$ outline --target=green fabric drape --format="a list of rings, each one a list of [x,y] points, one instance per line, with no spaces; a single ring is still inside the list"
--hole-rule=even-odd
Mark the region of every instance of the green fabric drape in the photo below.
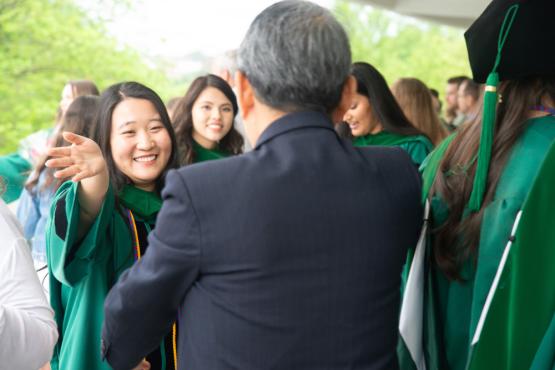
[[[353,141],[353,145],[358,146],[397,146],[405,150],[409,155],[414,163],[418,166],[420,166],[429,153],[433,150],[433,144],[426,137],[421,135],[411,136],[406,136],[383,131],[376,134],[371,134],[355,138]]]
[[[555,219],[553,215],[555,170],[555,117],[549,116],[529,120],[524,133],[514,146],[497,186],[494,199],[484,210],[476,266],[469,260],[463,272],[469,280],[463,283],[448,281],[433,264],[429,239],[426,252],[427,276],[425,283],[422,339],[428,369],[464,369],[475,370],[498,369],[527,369],[542,370],[553,369],[555,348],[554,316],[555,308],[555,270],[552,266],[555,256]],[[503,268],[500,282],[496,290],[479,339],[476,344],[472,344],[485,302],[497,272],[517,215],[521,209],[522,217],[506,263]],[[432,202],[432,229],[440,225],[449,211],[437,196]],[[415,369],[401,341],[399,351],[401,369]],[[437,173],[440,160],[432,161],[424,170],[424,179],[443,175]]]
[[[193,148],[195,155],[195,163],[204,162],[204,161],[213,160],[224,158],[229,156],[230,154],[223,151],[217,148],[211,150],[203,147],[195,141],[193,141]]]
[[[99,347],[104,316],[103,304],[107,294],[122,272],[134,263],[133,244],[128,220],[124,213],[116,210],[115,195],[110,185],[99,214],[82,240],[77,240],[77,231],[79,220],[78,184],[68,181],[58,189],[52,205],[49,224],[47,228],[47,247],[48,267],[50,275],[50,302],[54,310],[60,336],[51,361],[52,370],[73,369],[102,370],[110,370],[108,363],[101,360]],[[137,224],[142,223],[147,231],[151,229],[162,203],[159,195],[128,185],[119,193],[121,205],[133,211]],[[147,247],[146,242],[142,240],[141,253]]]
[[[21,194],[24,185],[29,175],[32,168],[32,164],[17,153],[12,154],[0,157],[0,180],[3,184],[0,184],[0,194],[3,200],[8,203],[18,199]]]
[[[119,199],[122,205],[128,209],[132,210],[134,214],[138,216],[143,220],[153,225],[157,214],[160,210],[162,205],[162,200],[158,194],[154,192],[145,191],[131,185],[126,185],[119,194]]]

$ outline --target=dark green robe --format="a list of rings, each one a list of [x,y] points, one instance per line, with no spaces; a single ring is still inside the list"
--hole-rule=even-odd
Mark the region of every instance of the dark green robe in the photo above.
[[[433,145],[427,137],[421,135],[411,136],[405,136],[384,131],[382,131],[376,134],[371,134],[355,138],[352,143],[356,146],[397,146],[405,150],[409,155],[414,163],[418,166],[420,166],[429,153],[433,150]]]
[[[18,199],[23,189],[24,184],[28,177],[32,168],[32,164],[17,153],[12,154],[0,157],[0,180],[4,184],[0,184],[0,191],[4,186],[4,192],[0,192],[3,200],[8,203]]]
[[[195,159],[194,163],[204,162],[205,161],[219,159],[224,158],[230,156],[230,154],[219,149],[218,148],[210,150],[203,147],[199,144],[193,140],[193,148],[195,155]]]
[[[156,216],[161,206],[160,196],[128,185],[120,195],[121,208],[115,204],[115,197],[110,185],[99,214],[87,233],[81,240],[76,240],[79,221],[79,204],[77,196],[78,183],[66,182],[58,190],[51,209],[51,219],[47,228],[47,247],[48,267],[50,275],[50,299],[60,333],[51,364],[53,370],[77,369],[92,370],[107,370],[111,367],[100,359],[101,329],[104,317],[103,304],[107,294],[122,272],[134,263],[134,255],[130,225],[125,208],[133,210],[139,236],[141,253],[145,252],[148,232],[154,227]],[[153,366],[152,369],[174,369],[173,358],[166,353],[172,351],[171,346],[166,339],[162,348],[152,353],[153,359],[146,359],[157,363],[164,362],[165,366]]]
[[[423,330],[422,336],[424,355],[429,370],[441,369],[446,370],[527,369],[542,370],[555,369],[555,267],[555,217],[553,213],[555,201],[555,117],[549,116],[529,120],[525,131],[514,146],[497,186],[494,199],[484,210],[476,265],[468,260],[462,272],[468,281],[464,283],[448,281],[431,260],[429,240],[426,253],[426,275],[424,283]],[[437,171],[444,146],[430,156],[423,175],[425,193]],[[449,212],[438,197],[432,200],[432,229],[440,225]],[[402,369],[416,369],[402,341],[399,354]],[[522,211],[520,222],[516,224],[518,211]],[[507,244],[511,237],[512,245]]]

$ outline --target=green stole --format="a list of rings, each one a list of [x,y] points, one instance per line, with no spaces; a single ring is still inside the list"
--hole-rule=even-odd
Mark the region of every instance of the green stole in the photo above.
[[[132,212],[136,222],[143,222],[143,223],[150,234],[151,228],[155,223],[157,215],[161,208],[162,204],[162,198],[155,192],[151,192],[140,189],[132,185],[126,185],[119,194],[119,198],[121,205]],[[160,348],[161,369],[167,369],[168,363],[166,356],[172,352],[171,343],[171,332],[161,340]],[[145,253],[147,245],[143,245],[141,249],[141,255]],[[165,343],[167,339],[169,343]]]
[[[195,159],[194,163],[205,162],[203,161],[214,160],[224,158],[229,156],[230,154],[219,149],[219,148],[212,149],[207,149],[202,146],[193,140],[193,150],[195,154]]]
[[[380,146],[398,146],[404,143],[414,141],[419,141],[422,136],[410,136],[402,135],[384,131],[382,131],[376,134],[370,134],[363,136],[357,137],[353,140],[354,146],[369,146],[373,145]]]
[[[420,165],[426,157],[433,149],[433,145],[424,135],[402,135],[385,131],[382,131],[376,134],[370,134],[354,138],[353,143],[354,146],[398,146],[405,150],[411,157],[415,164]]]
[[[464,354],[462,362],[453,365],[455,369],[479,370],[494,369],[529,369],[540,370],[555,369],[555,270],[552,266],[555,256],[555,218],[552,210],[555,203],[555,193],[552,189],[555,181],[555,117],[549,116],[529,120],[526,131],[515,145],[497,187],[494,200],[485,208],[482,222],[477,266],[466,290],[470,295],[471,303],[458,308],[454,305],[447,306],[440,288],[446,284],[433,274],[441,274],[428,265],[425,285],[422,340],[427,369],[447,369],[445,338],[460,331],[456,326],[467,325],[467,342],[465,348],[458,348]],[[449,144],[439,146],[423,165],[424,193],[426,195],[437,173],[441,159]],[[398,351],[401,369],[416,369],[402,340]],[[522,214],[511,248],[506,249],[517,214],[522,209]],[[455,323],[442,323],[439,319],[441,310],[447,308],[451,318],[458,317]],[[427,262],[432,260],[429,242],[426,253]],[[488,311],[484,309],[488,295],[492,301]],[[441,217],[442,210],[440,206],[436,216]],[[496,275],[500,276],[498,284],[494,284]],[[447,281],[448,286],[461,284]],[[507,258],[503,265],[504,251]]]
[[[162,200],[159,194],[155,192],[151,192],[140,189],[132,185],[125,185],[121,192],[119,194],[119,200],[124,207],[132,211],[135,217],[151,225],[155,224],[156,217],[162,206]]]

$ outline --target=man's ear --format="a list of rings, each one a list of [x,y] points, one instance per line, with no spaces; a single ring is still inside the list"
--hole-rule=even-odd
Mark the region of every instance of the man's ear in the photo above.
[[[355,97],[357,90],[357,83],[355,78],[351,74],[346,80],[343,86],[342,92],[341,99],[338,105],[332,113],[332,120],[334,124],[339,123],[343,120],[344,115],[350,107]]]
[[[243,120],[246,120],[252,112],[254,105],[254,91],[252,87],[245,74],[238,70],[235,74],[235,84],[238,104],[242,115]]]

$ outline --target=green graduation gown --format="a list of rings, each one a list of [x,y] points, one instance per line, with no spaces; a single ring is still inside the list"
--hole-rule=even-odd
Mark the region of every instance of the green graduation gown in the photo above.
[[[456,370],[516,369],[555,370],[555,267],[555,218],[553,212],[555,201],[555,117],[549,116],[529,120],[525,131],[514,146],[497,186],[494,199],[484,210],[476,265],[468,260],[461,273],[468,280],[464,283],[448,281],[432,262],[429,237],[425,257],[425,276],[423,284],[422,343],[427,369]],[[442,145],[431,157],[423,173],[425,193],[431,184],[429,180],[435,177],[442,152],[448,145]],[[432,200],[431,229],[440,225],[449,212],[438,197]],[[416,369],[405,343],[401,341],[399,356],[402,369]]]
[[[19,198],[32,167],[31,163],[18,154],[14,153],[12,154],[0,157],[0,179],[5,187],[4,191],[1,195],[3,200],[7,203],[9,203]]]
[[[195,155],[195,159],[194,163],[196,163],[228,157],[230,154],[223,151],[217,148],[212,150],[204,148],[199,144],[193,140],[193,148]]]
[[[50,298],[60,334],[51,363],[52,370],[78,369],[89,370],[107,370],[111,367],[100,359],[100,351],[101,329],[104,317],[103,304],[107,294],[122,272],[133,264],[136,254],[133,231],[127,209],[131,210],[135,220],[141,255],[145,252],[147,245],[147,235],[153,227],[162,202],[157,194],[143,191],[132,186],[126,186],[119,197],[120,205],[116,205],[113,191],[110,185],[99,214],[87,233],[81,240],[76,240],[79,221],[79,204],[77,195],[78,183],[66,182],[58,190],[52,205],[49,225],[47,229],[47,247],[48,267],[50,275]],[[147,356],[147,360],[151,361],[152,369],[175,369],[171,333],[158,350]]]
[[[365,136],[357,137],[352,141],[355,146],[398,146],[406,151],[417,166],[420,166],[429,153],[433,150],[433,145],[427,137],[421,135],[411,136],[405,136],[384,131],[382,131],[376,134],[370,134]]]

